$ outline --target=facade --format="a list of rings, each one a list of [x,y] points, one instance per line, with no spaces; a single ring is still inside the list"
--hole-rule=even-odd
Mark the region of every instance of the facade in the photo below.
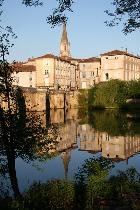
[[[77,63],[72,61],[70,58],[70,44],[68,40],[67,32],[66,28],[66,24],[64,22],[63,30],[60,47],[60,56],[56,56],[52,54],[48,54],[35,58],[30,59],[25,63],[17,63],[16,66],[14,74],[13,72],[14,80],[14,85],[16,85],[24,87],[33,87],[38,89],[51,90],[61,90],[65,91],[74,90],[78,88],[78,82],[79,76],[78,70]]]
[[[140,79],[140,57],[131,54],[126,51],[115,50],[101,54],[100,58],[95,57],[80,59],[72,58],[70,52],[70,44],[67,33],[66,25],[64,22],[62,36],[60,44],[60,55],[56,56],[52,54],[47,54],[36,58],[30,59],[25,63],[16,64],[18,65],[13,75],[15,79],[14,84],[24,87],[31,87],[48,91],[49,90],[53,90],[57,91],[60,90],[67,91],[79,89],[88,89],[97,84],[101,82],[107,81],[111,79],[118,79],[127,81],[136,80]]]
[[[71,63],[71,62],[51,54],[47,54],[38,58],[30,59],[26,64],[22,64],[19,69],[18,67],[14,73],[15,82],[14,84],[25,87],[34,87],[44,89],[58,90],[62,90],[77,89],[76,75],[77,67],[76,65]],[[32,63],[32,65],[29,64]]]
[[[34,87],[35,89],[36,85],[36,69],[34,65],[32,65],[28,64],[28,65],[21,63],[16,63],[14,70],[15,68],[15,70],[12,75],[14,82],[13,80],[13,84],[18,86],[25,87]]]
[[[76,71],[77,66],[71,63],[71,62],[51,54],[46,54],[46,55],[33,59],[35,63],[36,69],[36,87],[39,88],[45,88],[53,90],[65,90],[73,88],[75,89],[76,87],[76,83],[75,79]]]
[[[88,89],[95,85],[96,84],[100,82],[101,72],[101,60],[100,58],[96,58],[92,57],[93,58],[83,59],[79,59],[79,69],[80,73],[79,86],[80,89]]]
[[[113,51],[102,54],[101,55],[101,81],[107,81],[111,79],[118,79],[127,81],[136,80],[140,79],[140,57],[131,54],[126,51],[115,50]]]

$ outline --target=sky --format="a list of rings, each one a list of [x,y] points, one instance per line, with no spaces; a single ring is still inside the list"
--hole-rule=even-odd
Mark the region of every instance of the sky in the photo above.
[[[71,46],[71,53],[72,57],[79,58],[84,58],[100,56],[102,53],[116,49],[123,50],[127,48],[128,52],[135,54],[140,54],[140,44],[139,46],[140,29],[128,35],[124,35],[122,31],[122,25],[111,28],[106,26],[105,21],[109,19],[108,15],[103,12],[107,9],[111,9],[111,0],[76,0],[72,8],[73,12],[68,14],[68,21],[67,26],[68,36]],[[53,29],[46,21],[46,17],[51,13],[53,8],[57,5],[56,0],[44,0],[44,7],[26,7],[21,4],[22,0],[5,0],[3,8],[4,11],[2,16],[2,20],[1,24],[5,26],[8,25],[12,27],[17,36],[17,39],[13,40],[14,46],[10,51],[9,60],[12,61],[26,61],[30,58],[40,56],[49,53],[51,53],[55,55],[59,55],[60,49],[60,42],[62,31],[62,25],[57,26]]]

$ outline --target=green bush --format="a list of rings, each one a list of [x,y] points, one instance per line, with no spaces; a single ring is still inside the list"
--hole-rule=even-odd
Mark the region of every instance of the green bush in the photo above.
[[[126,99],[128,98],[127,84],[125,81],[117,80],[109,80],[111,81],[101,83],[94,87],[90,90],[89,91],[89,97],[90,105],[94,107],[102,107],[107,108],[105,107],[114,108],[120,108],[126,103]]]
[[[88,108],[88,90],[82,89],[80,91],[79,89],[78,99],[78,103],[80,108]]]
[[[140,106],[136,106],[136,104],[127,104],[127,99],[140,99],[140,80],[136,81],[129,81],[129,82],[116,79],[114,80],[112,80],[105,82],[100,83],[96,85],[90,89],[86,90],[79,90],[79,107],[88,108],[132,108],[130,107],[135,108],[135,107],[140,108]]]
[[[72,182],[64,180],[53,180],[49,181],[45,184],[34,184],[30,189],[25,195],[25,205],[27,209],[31,209],[40,210],[40,209],[47,210],[51,209],[52,210],[60,209],[63,210],[68,210],[73,209],[74,203],[75,193],[74,189],[74,185]]]

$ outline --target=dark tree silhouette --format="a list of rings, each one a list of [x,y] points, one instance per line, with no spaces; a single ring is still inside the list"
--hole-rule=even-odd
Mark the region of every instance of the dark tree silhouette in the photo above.
[[[118,25],[121,20],[123,23],[123,32],[126,34],[130,33],[140,28],[140,0],[113,0],[112,5],[113,3],[114,9],[112,12],[108,10],[106,10],[106,12],[110,17],[111,15],[112,20],[110,21],[106,21],[107,25],[112,26]]]
[[[46,17],[47,22],[53,26],[58,25],[56,24],[60,24],[67,21],[67,14],[66,16],[67,11],[73,12],[72,11],[72,4],[75,2],[72,0],[55,0],[56,2],[56,7],[52,10],[52,14],[51,15],[47,15],[47,19]],[[48,2],[48,0],[21,0],[21,3],[26,6],[28,7],[35,6],[35,7],[38,6],[43,6],[43,2],[44,3]],[[2,7],[5,0],[0,0],[1,13],[0,11],[1,14],[2,12]]]
[[[53,135],[53,131],[50,132],[51,138],[48,134],[49,126],[46,128],[42,126],[42,122],[40,116],[33,112],[26,109],[25,99],[22,91],[19,87],[15,87],[12,85],[14,80],[11,75],[15,68],[15,64],[9,64],[6,59],[6,57],[9,53],[9,49],[12,45],[10,43],[10,36],[15,37],[10,27],[5,29],[7,30],[0,37],[0,97],[1,101],[0,112],[0,157],[4,157],[5,161],[0,162],[3,173],[9,173],[12,188],[14,192],[15,197],[20,197],[20,192],[17,179],[15,165],[15,161],[17,157],[21,157],[23,159],[27,161],[33,160],[33,159],[37,158],[37,153],[41,148],[45,146],[46,150],[46,157],[49,149],[46,145],[52,141],[54,142],[57,134],[55,129],[55,135]]]

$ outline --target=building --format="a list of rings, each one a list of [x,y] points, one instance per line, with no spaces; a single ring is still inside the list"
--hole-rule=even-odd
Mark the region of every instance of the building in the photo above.
[[[25,87],[34,87],[35,89],[36,85],[36,69],[35,65],[28,63],[30,64],[16,63],[14,67],[15,71],[13,72],[12,76],[14,79],[13,84],[18,86]]]
[[[101,72],[101,59],[99,58],[91,57],[93,58],[83,59],[79,59],[79,69],[80,73],[79,86],[80,89],[88,89],[95,85],[96,84],[100,82]]]
[[[15,71],[13,75],[15,79],[14,80],[14,85],[16,85],[24,87],[34,87],[38,89],[42,89],[47,90],[49,89],[54,90],[74,90],[78,88],[78,70],[76,62],[72,62],[70,58],[70,44],[68,40],[67,32],[66,28],[66,24],[64,23],[62,36],[60,46],[60,56],[56,56],[52,54],[46,54],[42,56],[30,59],[25,63],[16,64],[16,66]]]
[[[14,84],[24,87],[32,87],[48,91],[48,90],[52,90],[59,91],[57,90],[67,91],[79,89],[88,89],[100,82],[107,81],[111,79],[118,79],[127,81],[136,80],[140,79],[140,57],[129,53],[127,51],[115,50],[101,54],[101,57],[92,57],[84,59],[78,58],[72,58],[70,51],[70,44],[67,33],[66,23],[64,23],[60,45],[60,55],[56,56],[52,54],[46,54],[36,58],[29,59],[26,63],[22,63],[18,64],[14,76],[15,80]]]
[[[115,50],[102,54],[101,55],[101,81],[107,81],[111,79],[118,79],[128,81],[132,80],[136,80],[140,79],[140,57],[129,53],[126,51]]]

